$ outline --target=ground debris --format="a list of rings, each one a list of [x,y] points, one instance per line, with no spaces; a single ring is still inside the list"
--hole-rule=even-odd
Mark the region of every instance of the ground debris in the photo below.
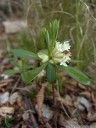
[[[9,102],[9,92],[4,92],[6,93],[1,93],[0,96],[0,105],[5,104],[8,102]]]
[[[0,124],[2,124],[2,118],[4,121],[4,118],[11,116],[14,118],[14,122],[11,122],[12,126],[12,128],[31,128],[29,127],[40,128],[44,127],[47,128],[96,128],[96,91],[95,86],[95,84],[93,89],[92,87],[94,86],[85,86],[79,83],[78,83],[74,80],[66,75],[64,77],[64,90],[63,88],[61,93],[57,87],[56,85],[55,90],[55,101],[53,106],[53,100],[52,93],[50,93],[50,90],[51,86],[48,86],[48,83],[42,83],[41,81],[40,85],[34,81],[28,86],[25,86],[20,77],[20,74],[10,76],[8,79],[3,79],[5,78],[0,76]],[[7,69],[14,69],[10,63],[10,59],[5,59],[1,58],[1,66],[3,66],[4,67],[0,70],[0,74],[4,74],[2,73]],[[35,89],[36,91],[35,95],[34,97],[30,94],[34,92]],[[38,106],[39,104],[39,108],[38,110]],[[39,109],[39,113],[38,115],[38,111]],[[40,75],[44,75],[44,72],[43,74]],[[46,91],[48,90],[49,92]],[[37,93],[37,98],[36,96]]]
[[[96,121],[96,111],[94,112],[89,112],[87,116],[88,121]]]
[[[37,102],[38,110],[38,114],[39,118],[42,118],[42,111],[44,99],[44,97],[45,87],[47,86],[43,85],[42,86],[37,96]]]
[[[6,117],[14,114],[14,107],[10,107],[2,106],[4,107],[0,107],[0,115],[4,117]]]
[[[88,111],[89,111],[92,105],[86,98],[82,97],[78,97],[77,100],[77,102],[81,104],[81,105],[85,105],[84,106],[87,110]]]
[[[15,103],[16,102],[17,102],[21,103],[22,99],[22,96],[17,92],[14,93],[10,96],[9,101],[11,105]]]
[[[28,112],[24,112],[22,116],[23,118],[23,120],[28,120],[29,118],[29,113]]]
[[[50,107],[44,104],[43,104],[42,108],[42,112],[43,120],[48,121],[51,119],[52,119],[53,113],[53,112],[50,108]],[[36,104],[36,107],[35,107],[38,113],[38,106]]]

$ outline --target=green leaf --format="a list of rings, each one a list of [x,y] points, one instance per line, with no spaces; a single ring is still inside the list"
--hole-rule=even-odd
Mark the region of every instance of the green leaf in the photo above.
[[[16,61],[14,57],[14,60],[11,61],[11,63],[14,67],[18,67],[19,69],[19,64],[17,60]]]
[[[77,69],[70,66],[64,67],[66,66],[60,66],[62,70],[63,69],[65,73],[66,73],[73,78],[82,84],[86,85],[90,85],[91,83],[91,81],[84,73]]]
[[[45,28],[43,28],[42,31],[41,35],[45,44],[47,47],[48,48],[50,42],[49,33],[47,29]]]
[[[21,75],[22,77],[22,79],[26,85],[27,84],[30,83],[33,79],[37,77],[37,76],[46,66],[46,64],[44,64],[34,70],[28,71],[23,71]]]
[[[19,70],[15,70],[11,69],[13,70],[9,69],[11,70],[7,70],[2,73],[10,76],[15,74],[19,72]]]
[[[37,54],[34,53],[26,50],[17,49],[13,49],[15,50],[12,50],[12,52],[15,56],[25,59],[40,59]]]
[[[54,83],[56,80],[56,71],[55,66],[50,63],[49,62],[46,68],[46,73],[47,79],[50,84]]]
[[[55,20],[50,24],[50,32],[49,30],[50,37],[53,43],[57,38],[59,27],[59,21]]]
[[[50,24],[49,37],[50,35],[50,45],[48,49],[49,53],[51,53],[55,46],[58,34],[59,28],[59,21],[55,20]]]

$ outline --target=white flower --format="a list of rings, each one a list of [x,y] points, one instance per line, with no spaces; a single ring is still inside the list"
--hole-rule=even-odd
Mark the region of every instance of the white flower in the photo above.
[[[67,64],[66,64],[71,58],[70,57],[70,53],[66,54],[64,54],[64,56],[61,60],[60,65],[67,66]]]
[[[49,62],[53,64],[58,64],[59,62],[60,65],[67,66],[67,64],[71,58],[70,57],[70,52],[69,52],[71,45],[70,47],[69,41],[65,41],[63,44],[57,41],[55,47],[52,52],[51,55],[48,56],[45,52],[41,51],[38,53],[38,56],[42,59],[42,63],[43,62],[51,61]],[[66,52],[67,50],[67,54]]]
[[[69,51],[69,50],[71,46],[69,45],[69,41],[65,41],[62,45],[60,42],[56,42],[56,44],[55,49],[61,52],[68,51]]]
[[[69,45],[69,41],[65,41],[62,47],[62,50],[65,51],[69,51],[69,50],[71,46]]]
[[[60,42],[56,42],[56,48],[55,46],[56,50],[57,50],[61,52],[63,52],[63,48],[62,50],[63,46]]]
[[[67,66],[66,62],[65,61],[64,59],[60,64],[60,65]]]
[[[66,62],[67,64],[70,59],[70,52],[69,52],[71,45],[70,47],[69,41],[65,41],[62,45],[60,42],[56,42],[56,45],[52,53],[52,58],[51,62],[57,64],[55,63],[60,63],[60,65],[67,66]],[[68,52],[66,55],[66,50]]]

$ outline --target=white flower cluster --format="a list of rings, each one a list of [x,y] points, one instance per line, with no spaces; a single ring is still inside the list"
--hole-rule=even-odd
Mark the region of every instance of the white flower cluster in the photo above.
[[[63,44],[59,42],[56,42],[56,45],[52,53],[52,59],[53,63],[60,63],[60,65],[67,66],[67,62],[69,62],[70,58],[71,60],[70,55],[71,55],[69,51],[71,46],[69,45],[69,41],[65,41]]]
[[[68,51],[69,51],[69,50],[71,46],[69,45],[69,41],[65,41],[62,45],[60,42],[56,42],[56,49],[61,52]]]
[[[42,62],[46,62],[49,61],[54,64],[60,63],[60,65],[67,66],[67,64],[71,58],[70,57],[71,53],[70,55],[70,51],[69,51],[71,46],[69,45],[69,41],[65,41],[63,44],[59,42],[56,42],[55,48],[53,50],[50,57],[46,54],[41,52],[38,53],[38,55],[42,60]]]

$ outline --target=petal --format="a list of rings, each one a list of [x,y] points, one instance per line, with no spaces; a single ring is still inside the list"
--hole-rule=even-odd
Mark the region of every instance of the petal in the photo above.
[[[61,61],[60,65],[67,66],[67,64],[66,64],[71,58],[70,57],[70,53],[66,54],[64,54],[64,56],[61,60]]]
[[[71,46],[69,43],[69,41],[65,41],[63,45],[63,49],[62,47],[63,51],[69,51],[69,50]]]
[[[65,62],[61,62],[60,65],[67,66],[68,66]]]
[[[63,48],[62,50],[63,45],[59,42],[56,42],[56,49],[61,52],[63,52]]]

